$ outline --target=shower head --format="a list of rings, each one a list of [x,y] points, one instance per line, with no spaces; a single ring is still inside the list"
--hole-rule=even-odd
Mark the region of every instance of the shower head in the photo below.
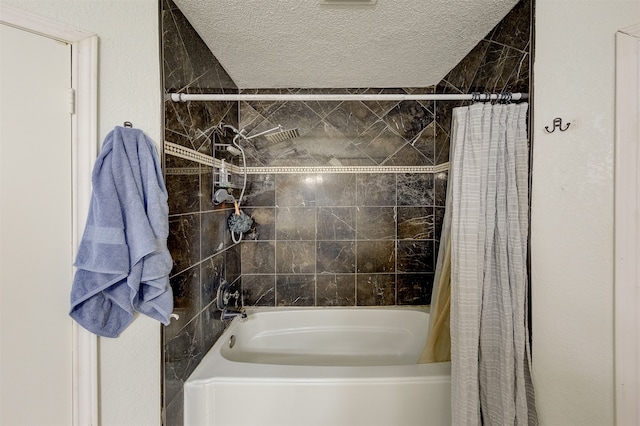
[[[299,132],[297,128],[285,130],[281,125],[247,137],[245,129],[239,130],[229,125],[223,125],[223,128],[230,128],[236,135],[232,144],[238,146],[236,140],[241,137],[245,142],[260,136],[264,136],[271,142],[280,142],[298,137],[299,137]]]
[[[280,125],[277,132],[265,135],[266,139],[272,143],[277,142],[281,142],[298,137],[299,137],[299,132],[297,128],[285,130]]]

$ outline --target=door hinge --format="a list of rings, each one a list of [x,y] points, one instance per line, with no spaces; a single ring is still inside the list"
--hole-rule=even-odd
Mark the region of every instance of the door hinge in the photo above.
[[[73,115],[74,113],[75,115],[76,99],[76,94],[75,89],[69,87],[68,92],[68,97],[69,113]]]

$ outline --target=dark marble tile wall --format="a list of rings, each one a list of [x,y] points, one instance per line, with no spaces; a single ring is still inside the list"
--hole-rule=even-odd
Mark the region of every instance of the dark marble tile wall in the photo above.
[[[163,418],[166,425],[182,425],[183,401],[183,383],[224,330],[216,308],[216,293],[221,277],[238,287],[240,272],[240,246],[233,245],[226,228],[226,218],[232,210],[230,206],[215,206],[211,200],[213,188],[212,168],[170,155],[164,155],[165,178],[169,194],[169,214],[170,232],[168,243],[174,262],[170,280],[174,294],[174,312],[180,316],[163,329]],[[215,59],[175,5],[169,0],[162,0],[162,38],[164,87],[166,93],[178,90],[188,92],[238,92],[233,82]],[[174,103],[168,99],[165,103],[165,140],[209,155],[213,154],[213,142],[224,143],[229,137],[213,132],[213,126],[221,121],[237,127],[238,103],[213,102]]]
[[[242,286],[243,304],[251,306],[358,306],[383,305],[422,305],[430,303],[438,231],[441,227],[446,189],[446,174],[380,173],[323,173],[319,174],[280,174],[252,176],[244,211],[253,217],[254,225],[242,244]]]
[[[407,166],[433,165],[435,103],[431,101],[375,102],[346,101],[342,102],[239,102],[240,125],[251,135],[281,125],[287,128],[297,128],[300,136],[295,139],[277,143],[270,142],[264,137],[258,137],[244,143],[249,166],[394,166],[402,165]],[[433,93],[435,87],[419,89],[314,89],[249,90],[242,93],[345,93],[388,94],[403,93]]]
[[[434,198],[435,183],[433,174],[357,173],[292,174],[251,175],[244,210],[254,218],[255,226],[242,243],[242,292],[244,305],[269,306],[357,306],[411,304],[430,304],[436,241],[441,225],[435,221],[435,210],[444,207],[444,194]],[[376,102],[240,102],[240,124],[250,136],[279,125],[298,129],[300,137],[277,143],[259,137],[243,143],[249,166],[271,167],[288,166],[429,166],[435,165],[435,105],[434,101]],[[418,89],[346,89],[352,93],[434,93],[435,87]],[[308,89],[260,90],[269,93],[306,93]],[[315,89],[313,93],[344,93],[344,89],[336,90]],[[438,188],[445,192],[446,173],[440,175]]]

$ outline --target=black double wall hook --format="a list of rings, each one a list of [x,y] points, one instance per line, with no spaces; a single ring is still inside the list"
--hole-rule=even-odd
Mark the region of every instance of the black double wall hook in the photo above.
[[[562,128],[562,119],[558,117],[553,120],[553,126],[551,130],[549,130],[549,126],[545,126],[545,129],[548,134],[553,133],[556,129],[556,128],[563,132],[566,131],[569,127],[571,123],[566,123],[566,127]]]

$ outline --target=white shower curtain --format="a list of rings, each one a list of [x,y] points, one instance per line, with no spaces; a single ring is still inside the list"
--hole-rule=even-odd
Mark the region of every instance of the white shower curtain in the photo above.
[[[451,298],[452,424],[457,425],[515,425],[538,424],[530,375],[530,355],[527,318],[527,279],[526,261],[528,229],[528,152],[526,123],[527,103],[502,105],[478,104],[454,109],[453,115],[451,187],[452,205],[451,234]]]

